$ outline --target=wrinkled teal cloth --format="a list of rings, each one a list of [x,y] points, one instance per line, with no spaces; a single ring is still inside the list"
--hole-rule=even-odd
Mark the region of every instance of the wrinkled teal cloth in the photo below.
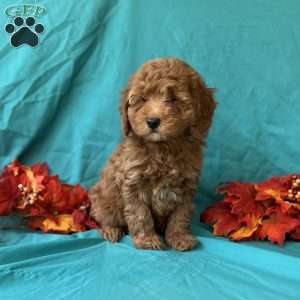
[[[5,15],[5,8],[29,3],[21,0],[0,0],[0,169],[16,157],[24,163],[47,162],[53,172],[69,183],[80,183],[88,187],[98,180],[99,172],[122,137],[118,109],[121,90],[125,87],[130,75],[146,60],[157,57],[176,56],[185,60],[196,68],[204,77],[208,86],[217,88],[216,96],[218,103],[215,120],[208,142],[202,179],[197,198],[198,213],[219,198],[214,194],[219,183],[234,180],[259,181],[274,175],[282,175],[299,171],[300,163],[299,147],[300,119],[300,4],[298,0],[254,0],[250,1],[228,0],[147,1],[143,0],[95,0],[31,1],[46,8],[46,14],[37,18],[37,22],[44,25],[45,31],[39,36],[40,45],[34,49],[24,45],[14,49],[9,42],[10,35],[3,28],[13,19]],[[193,228],[201,242],[197,250],[182,254],[171,250],[161,252],[135,250],[128,235],[118,244],[111,244],[103,240],[95,230],[67,236],[18,230],[0,230],[0,299],[12,300],[59,299],[85,300],[96,299],[203,299],[217,300],[254,299],[260,300],[279,299],[300,300],[300,245],[291,241],[281,247],[264,242],[235,243],[211,235],[211,229],[200,222],[196,213]],[[9,220],[1,219],[4,224]]]

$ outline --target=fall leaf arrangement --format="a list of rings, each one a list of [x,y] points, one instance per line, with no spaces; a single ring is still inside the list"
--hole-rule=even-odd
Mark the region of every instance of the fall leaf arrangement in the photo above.
[[[90,204],[87,192],[84,188],[79,185],[71,185],[62,183],[58,176],[50,176],[47,164],[35,164],[31,166],[22,165],[19,161],[15,161],[5,167],[0,177],[0,216],[4,216],[12,214],[18,214],[28,219],[29,226],[33,229],[48,232],[69,233],[87,230],[93,228],[98,228],[97,224],[89,215]]]
[[[287,237],[296,240],[300,240],[300,174],[277,177],[273,177],[261,183],[256,184],[250,183],[232,182],[224,185],[219,189],[219,193],[224,194],[224,199],[207,208],[201,215],[201,221],[213,226],[213,235],[223,236],[235,241],[248,240],[268,240],[282,245]],[[14,161],[5,167],[0,177],[0,216],[5,216],[13,214],[17,214],[26,218],[30,227],[35,230],[41,230],[45,232],[70,233],[88,230],[100,227],[89,215],[90,203],[87,191],[81,186],[62,183],[58,176],[50,176],[47,164],[35,164],[31,166],[23,165],[19,161]]]
[[[201,221],[213,226],[213,234],[219,236],[223,236],[235,241],[246,240],[263,240],[267,239],[274,243],[283,244],[286,238],[296,240],[300,240],[300,174],[277,177],[273,177],[263,182],[258,184],[234,182],[223,185],[219,190],[220,193],[225,195],[224,199],[207,208],[201,215]]]

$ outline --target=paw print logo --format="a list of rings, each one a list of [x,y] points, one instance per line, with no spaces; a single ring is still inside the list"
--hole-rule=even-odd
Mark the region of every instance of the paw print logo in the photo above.
[[[10,34],[10,38],[11,44],[14,47],[18,47],[24,44],[26,44],[32,47],[34,47],[38,46],[39,42],[39,35],[43,33],[44,31],[44,26],[39,23],[37,25],[34,17],[28,17],[25,19],[21,17],[16,17],[13,22],[14,23],[8,23],[5,27],[5,31]]]

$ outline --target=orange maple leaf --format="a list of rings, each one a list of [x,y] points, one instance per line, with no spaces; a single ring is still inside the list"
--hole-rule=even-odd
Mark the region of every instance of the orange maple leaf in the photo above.
[[[81,225],[75,223],[73,218],[72,215],[68,214],[62,214],[55,217],[47,218],[40,217],[32,218],[29,220],[29,224],[31,228],[35,229],[39,229],[45,232],[46,232],[69,233],[82,231],[85,230],[85,227]]]
[[[262,223],[262,218],[258,218],[252,214],[248,214],[241,219],[241,224],[243,224],[243,226],[239,228],[239,229],[231,233],[229,237],[233,240],[237,241],[240,240],[246,240],[250,239],[260,226]]]
[[[201,216],[201,221],[208,224],[212,225],[214,230],[213,233],[216,235],[226,236],[232,232],[233,231],[238,229],[240,225],[240,222],[237,217],[231,213],[231,206],[229,203],[219,202],[210,207],[209,206]]]
[[[273,199],[281,201],[287,196],[289,187],[287,184],[287,180],[280,177],[273,177],[259,184],[255,184],[255,188],[257,192],[256,195],[255,200],[258,201],[264,201],[269,199]]]
[[[268,214],[269,212],[269,218],[263,220],[261,226],[257,232],[257,237],[263,240],[267,238],[271,241],[278,244],[282,245],[285,239],[286,234],[290,233],[296,229],[300,224],[300,219],[288,215],[283,213],[277,206],[276,208],[269,209]]]
[[[278,177],[274,177],[259,184],[256,184],[255,187],[257,191],[256,197],[256,201],[262,201],[271,200],[275,201],[277,205],[281,208],[281,210],[285,213],[293,212],[295,209],[298,210],[300,209],[300,197],[298,201],[294,196],[295,191],[293,189],[293,178],[298,176],[296,175],[287,175],[289,176]],[[289,198],[289,194],[293,195]]]

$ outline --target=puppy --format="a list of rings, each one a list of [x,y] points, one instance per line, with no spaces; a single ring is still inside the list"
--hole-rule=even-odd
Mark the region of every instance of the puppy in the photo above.
[[[125,230],[129,231],[137,248],[148,249],[162,249],[167,248],[165,242],[171,247],[181,251],[189,250],[197,246],[197,239],[191,234],[191,220],[193,212],[193,200],[195,196],[202,162],[204,142],[212,122],[213,113],[216,105],[213,96],[213,91],[207,87],[199,75],[191,66],[176,58],[168,58],[149,61],[145,64],[132,76],[126,89],[123,93],[122,102],[120,107],[125,138],[123,143],[119,145],[102,174],[102,179],[91,188],[89,194],[92,203],[91,214],[100,225],[102,234],[104,238],[113,242],[119,241]],[[160,235],[165,236],[163,240]]]

